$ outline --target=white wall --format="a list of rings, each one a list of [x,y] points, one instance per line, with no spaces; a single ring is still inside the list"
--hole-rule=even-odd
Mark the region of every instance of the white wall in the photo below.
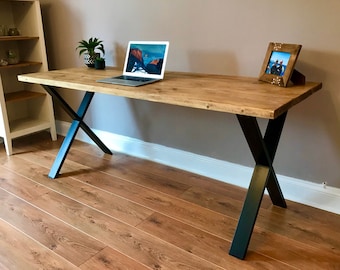
[[[302,44],[303,47],[296,66],[299,71],[305,74],[308,80],[323,82],[322,90],[294,108],[289,112],[275,162],[276,172],[282,175],[319,183],[327,181],[330,186],[340,187],[340,175],[339,171],[340,157],[340,127],[339,123],[340,111],[340,70],[337,65],[340,60],[340,37],[339,33],[340,17],[340,2],[336,0],[289,0],[283,1],[255,0],[165,0],[161,1],[149,0],[41,0],[50,68],[55,69],[84,65],[75,50],[79,40],[95,36],[104,40],[107,64],[122,67],[127,40],[170,40],[170,48],[167,70],[195,72],[204,72],[258,77],[269,41]],[[237,122],[235,116],[212,112],[206,112],[192,109],[98,95],[94,100],[86,120],[93,128],[199,154],[248,166],[254,163]],[[64,91],[64,95],[76,105],[79,100],[79,93]],[[68,119],[57,107],[57,118],[63,120]],[[260,120],[262,126],[267,122]]]

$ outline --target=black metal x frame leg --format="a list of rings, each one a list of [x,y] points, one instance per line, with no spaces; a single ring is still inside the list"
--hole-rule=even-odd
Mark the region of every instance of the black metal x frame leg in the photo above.
[[[73,120],[71,125],[67,133],[60,149],[48,175],[51,178],[55,178],[57,177],[64,162],[71,146],[77,133],[80,127],[101,149],[104,153],[113,154],[108,148],[94,133],[85,123],[83,120],[90,104],[94,95],[94,92],[86,92],[76,113],[66,102],[56,90],[54,87],[48,86],[43,85],[44,89],[62,106],[65,111]]]
[[[261,131],[258,125],[256,118],[247,116],[237,115],[238,120],[240,124],[256,164],[254,170],[246,197],[233,240],[229,254],[243,260],[246,255],[251,237],[262,200],[265,188],[267,189],[273,204],[281,207],[286,208],[286,204],[273,167],[273,162],[287,114],[286,112],[275,119],[269,120],[264,137],[262,136]]]

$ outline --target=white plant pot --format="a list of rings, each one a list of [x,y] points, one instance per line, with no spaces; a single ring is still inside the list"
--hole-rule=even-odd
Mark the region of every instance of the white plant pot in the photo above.
[[[84,61],[85,65],[87,65],[89,67],[94,67],[95,61],[97,57],[100,57],[100,53],[95,53],[97,54],[93,55],[92,56],[87,53],[85,54],[84,55]]]

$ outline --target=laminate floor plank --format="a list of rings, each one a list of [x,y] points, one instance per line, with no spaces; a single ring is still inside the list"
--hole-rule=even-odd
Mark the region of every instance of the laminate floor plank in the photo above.
[[[264,227],[270,231],[286,236],[289,234],[289,236],[295,239],[300,239],[307,242],[312,246],[319,245],[324,250],[339,252],[335,247],[340,246],[340,237],[336,237],[334,238],[332,234],[327,234],[327,230],[334,230],[334,225],[339,227],[339,218],[334,219],[334,224],[331,223],[322,225],[322,236],[320,233],[320,229],[321,223],[316,226],[309,226],[309,220],[304,221],[300,216],[295,216],[299,224],[295,224],[291,218],[288,223],[284,215],[280,217],[279,213],[287,213],[288,216],[291,211],[277,207],[273,207],[273,210],[269,211],[264,210],[260,211],[259,218],[257,223],[260,227]],[[243,204],[241,201],[231,199],[224,194],[219,193],[207,192],[204,184],[202,189],[201,187],[201,193],[196,200],[189,199],[186,195],[191,189],[184,192],[180,197],[199,205],[203,206],[219,213],[238,218],[240,212]],[[119,159],[120,162],[126,161],[128,162],[123,167],[134,168],[136,167],[132,165],[133,161],[140,163],[139,159],[133,158],[131,163],[127,157],[123,159]],[[313,238],[307,237],[304,239],[307,233],[313,235]],[[276,215],[274,225],[270,222]],[[209,200],[214,205],[209,207]],[[198,193],[197,191],[193,193],[197,197]],[[104,188],[109,190],[111,185]],[[166,170],[163,174],[167,175],[168,171]],[[339,232],[334,233],[340,236]],[[145,166],[149,168],[154,166]],[[278,219],[282,222],[277,222]],[[323,213],[325,211],[319,211]]]
[[[101,251],[88,261],[79,267],[82,270],[138,270],[151,270],[152,268],[146,266],[124,255],[109,247],[107,247]]]
[[[217,217],[213,214],[213,218],[209,218],[209,214],[205,212],[201,213],[202,209],[193,210],[195,207],[191,205],[186,207],[174,204],[172,200],[163,194],[157,192],[155,193],[149,190],[142,192],[138,186],[126,188],[123,189],[123,184],[117,180],[113,184],[109,176],[103,175],[99,177],[99,172],[92,172],[84,174],[80,173],[74,176],[75,177],[93,185],[99,185],[100,188],[114,192],[126,190],[125,194],[120,194],[140,204],[145,205],[156,211],[165,213],[178,219],[193,226],[197,226],[203,230],[207,230],[211,233],[217,233],[219,237],[225,238],[231,241],[236,223],[227,226],[225,219],[222,223],[223,216],[219,221],[213,219]],[[135,173],[125,173],[121,174],[114,168],[114,175],[129,181],[136,183],[135,178]],[[77,151],[73,149],[71,161],[79,163],[83,165],[89,165],[87,159],[84,161],[79,154],[77,156]],[[118,167],[129,168],[130,161],[126,159],[116,159],[121,166]],[[275,253],[274,259],[280,260],[281,257],[290,252],[288,249],[282,250],[282,248],[280,253]],[[109,166],[104,166],[100,169],[111,175],[113,169]],[[151,186],[146,180],[137,180],[138,185],[142,185],[143,182],[146,186]],[[284,236],[288,231],[288,229],[281,226],[279,232],[284,233],[280,236]],[[138,177],[140,179],[143,177],[148,178],[150,174],[140,174],[139,172]],[[252,242],[256,247],[256,231],[255,229]],[[212,227],[220,223],[219,227],[214,227],[210,228],[207,224],[213,224]],[[98,184],[104,183],[106,178],[108,179],[107,183],[102,186]],[[229,233],[222,230],[230,227]],[[309,248],[302,245],[301,249]],[[88,178],[92,173],[95,176]],[[213,201],[221,202],[216,199],[216,197]],[[150,201],[157,202],[154,204],[150,203]],[[91,160],[96,159],[92,155]],[[193,216],[197,219],[188,218]],[[285,236],[284,238],[279,241],[285,241]],[[119,190],[117,186],[114,185],[119,184]],[[144,194],[141,199],[140,194]],[[297,256],[298,253],[291,254]],[[327,256],[326,252],[323,256]],[[122,162],[127,161],[127,164]],[[250,249],[253,247],[250,244]],[[222,205],[226,203],[219,203]],[[260,241],[261,244],[262,239]]]
[[[206,230],[207,224],[210,224],[209,229],[226,238],[231,239],[233,235],[237,221],[236,219],[231,219],[221,214],[216,213],[207,209],[167,194],[150,189],[119,178],[113,178],[109,175],[101,172],[96,172],[92,173],[85,173],[72,177],[89,185],[95,186],[97,188],[125,198],[139,205],[142,205],[148,209],[155,211],[166,213],[168,215],[173,215],[178,219],[191,224]],[[46,174],[46,169],[37,165],[32,165],[28,171],[24,168],[31,166],[23,160],[19,162],[15,162],[9,161],[6,166],[14,171],[19,172],[27,177],[32,178],[50,187],[56,188],[58,192],[69,196],[73,193],[72,197],[79,197],[73,194],[76,193],[75,189],[79,189],[75,183],[67,177],[58,178],[54,180],[50,180],[42,175]],[[14,157],[11,159],[21,159],[21,157]],[[23,166],[17,164],[19,164],[26,164]],[[78,185],[82,184],[80,181]]]
[[[102,166],[102,168],[96,171],[101,171],[109,174],[132,182],[136,184],[170,194],[175,196],[181,194],[191,186],[175,181],[169,182],[168,176],[157,175],[151,174],[147,172],[142,171],[138,171],[134,169],[129,167],[129,165],[124,158],[113,158],[107,161],[106,166]],[[78,151],[72,149],[69,154],[68,160],[81,164],[85,166],[90,166],[92,163],[96,163],[96,160],[105,160],[107,159],[97,158],[91,155],[85,155],[86,157]]]
[[[67,224],[93,237],[105,245],[108,245],[122,253],[126,254],[130,257],[139,257],[139,261],[144,265],[148,265],[153,268],[170,269],[220,269],[216,265],[202,259],[177,248],[153,236],[113,218],[106,213],[96,210],[62,195],[61,193],[50,191],[35,199],[32,202],[35,206],[65,222]],[[34,167],[27,171],[37,171],[37,165],[33,164]],[[49,179],[44,179],[49,183],[56,182]],[[20,174],[24,174],[26,170],[22,169]],[[66,178],[61,178],[60,181],[65,181]],[[17,156],[11,159],[19,159]]]
[[[78,266],[93,256],[106,246],[78,230],[77,230],[43,211],[20,199],[0,188],[0,205],[1,209],[0,214],[0,218],[6,221],[19,230],[33,238],[40,243],[71,262],[73,264]]]
[[[43,246],[36,241],[7,223],[2,219],[0,219],[0,270],[35,270],[39,269],[54,270],[74,270],[80,269],[49,249]]]
[[[309,216],[308,212],[315,213],[320,212],[321,216],[323,215],[323,211],[310,207],[304,206],[305,212],[301,215],[296,210],[296,204],[292,202],[288,201],[288,208],[284,209],[274,206],[269,209],[260,209],[256,225],[269,231],[286,237],[288,236],[293,239],[299,239],[299,241],[307,243],[312,246],[317,246],[323,250],[327,250],[340,256],[340,249],[336,248],[340,246],[340,231],[334,231],[335,226],[340,228],[340,220],[338,215],[327,213],[328,219],[327,220],[321,220],[317,217]],[[237,217],[241,210],[243,205],[240,201],[231,199],[225,196],[219,194],[213,193],[199,187],[193,187],[193,188],[184,193],[181,197],[196,204],[221,213],[228,213],[229,216]],[[312,218],[314,222],[310,222]]]
[[[167,214],[173,216],[182,221],[190,224],[193,226],[199,226],[199,228],[203,229],[203,224],[201,227],[200,220],[203,218],[198,218],[198,223],[197,220],[192,220],[188,221],[187,217],[195,216],[196,218],[201,215],[201,216],[210,216],[206,214],[198,214],[201,209],[196,211],[194,214],[190,213],[194,208],[192,205],[188,207],[190,210],[190,212],[183,210],[181,206],[175,206],[171,200],[164,201],[164,194],[160,198],[158,193],[153,195],[150,194],[150,191],[142,192],[137,187],[137,191],[135,193],[132,188],[127,188],[128,192],[126,194],[122,194],[122,196],[134,196],[129,199],[141,198],[139,194],[147,195],[147,199],[141,197],[142,201],[135,201],[141,204],[146,205],[156,211],[162,211]],[[205,227],[204,229],[209,231],[211,233],[217,232],[221,233],[221,228],[227,228],[226,224],[222,224],[219,228],[210,228],[206,225],[210,223],[204,219],[202,223],[203,223]],[[95,173],[97,177],[91,177],[93,180],[92,185],[98,185],[98,180],[95,179],[100,178],[102,183],[106,176],[107,175],[99,176]],[[158,206],[161,201],[162,210],[146,202],[152,198],[156,202]],[[116,192],[113,188],[110,178],[108,184],[101,188],[112,191],[112,192]],[[91,183],[88,178],[89,174],[78,174],[76,177],[84,179],[87,183]],[[281,252],[276,254],[273,257],[279,260],[282,257],[281,254],[285,255],[290,250],[283,250],[287,252],[282,252],[281,248]],[[220,234],[219,236],[228,238],[229,240],[232,239],[233,230],[232,228],[230,233],[225,235]],[[219,223],[217,222],[213,220],[211,223],[215,225]],[[74,153],[73,155],[73,163],[76,158]],[[284,228],[280,232],[287,232]],[[302,249],[309,248],[304,246],[300,248]],[[120,185],[120,190],[122,190],[122,185]],[[235,224],[231,227],[235,228]],[[327,253],[323,255],[327,257]],[[165,204],[168,207],[164,207]],[[212,219],[208,218],[210,221]],[[309,252],[304,252],[307,254]],[[295,253],[295,255],[299,253]]]
[[[0,186],[28,201],[32,202],[39,197],[34,195],[37,194],[37,190],[41,189],[41,195],[51,190],[72,198],[78,202],[82,203],[105,213],[131,225],[137,225],[153,213],[153,211],[138,204],[132,202],[122,197],[110,193],[106,191],[76,180],[68,177],[52,180],[44,176],[46,169],[35,164],[30,163],[17,157],[13,157],[12,160],[7,163],[8,168],[3,169],[4,173],[9,177],[12,175],[11,181],[7,181],[3,178],[3,182],[0,182]],[[10,168],[24,177],[28,179],[34,179],[34,181],[29,181],[12,176],[16,173],[7,170]],[[25,192],[27,190],[33,190],[33,193]]]
[[[269,257],[250,251],[247,257],[247,262],[241,261],[233,257],[227,256],[230,246],[230,242],[193,227],[161,214],[155,213],[137,227],[144,231],[148,232],[189,252],[205,259],[211,261],[225,269],[241,269],[246,266],[246,269],[296,269],[289,266],[284,263]]]
[[[111,193],[118,195],[154,211],[162,212],[168,215],[172,215],[178,219],[203,229],[207,229],[207,223],[211,224],[209,229],[215,232],[220,236],[231,240],[237,223],[237,219],[229,218],[224,215],[216,213],[210,210],[167,194],[140,185],[133,182],[134,176],[129,176],[127,182],[125,179],[117,178],[112,179],[112,176],[101,172],[85,172],[72,177],[76,179]],[[28,171],[34,173],[27,176],[30,177],[34,177],[34,179],[42,179],[39,181],[45,181],[44,173],[36,167]],[[66,193],[72,192],[73,187],[68,184],[67,177],[63,177],[53,180],[51,185],[58,181],[61,186],[65,184],[66,188],[72,191],[60,191],[63,193],[68,192]],[[16,164],[24,162],[23,161],[15,163],[11,162],[13,171],[17,171],[24,170]],[[28,155],[27,159],[31,159],[32,155]]]
[[[211,263],[176,247],[171,244],[161,240],[161,239],[120,221],[104,213],[84,205],[83,204],[75,206],[73,200],[58,193],[50,193],[42,196],[33,203],[81,231],[92,236],[106,245],[127,256],[133,258],[143,264],[152,268],[169,269],[222,269]]]
[[[246,194],[245,189],[202,176],[160,164],[115,152],[111,155],[105,154],[96,146],[78,141],[74,142],[62,168],[60,177],[52,180],[47,176],[64,137],[58,136],[58,141],[52,142],[48,133],[42,132],[14,140],[13,148],[16,155],[7,156],[5,150],[0,148],[0,269],[72,269],[126,269],[130,270],[163,269],[238,269],[306,269],[317,270],[340,269],[340,216],[290,201],[287,210],[273,206],[268,195],[264,196],[245,260],[240,260],[228,255],[229,250]]]

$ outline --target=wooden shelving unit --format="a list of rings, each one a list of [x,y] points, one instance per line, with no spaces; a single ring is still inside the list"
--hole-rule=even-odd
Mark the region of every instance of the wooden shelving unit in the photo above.
[[[36,40],[40,38],[37,36],[33,37],[29,36],[0,36],[0,42],[3,41],[12,41],[29,40]]]
[[[29,91],[22,90],[24,91],[18,91],[10,93],[5,94],[5,99],[6,103],[12,102],[16,102],[26,100],[33,99],[46,96],[46,94],[45,93]]]
[[[9,69],[25,67],[33,66],[37,66],[42,64],[42,62],[23,61],[16,64],[8,65],[4,66],[0,66],[0,69]]]
[[[0,24],[18,28],[21,34],[17,36],[0,36],[0,59],[6,59],[8,50],[13,50],[18,53],[20,61],[16,64],[12,64],[0,66],[0,135],[4,140],[7,155],[13,154],[12,145],[12,140],[18,137],[45,130],[49,130],[52,140],[57,140],[52,99],[41,86],[22,83],[17,80],[18,74],[44,71],[48,70],[45,44],[39,0],[0,0]]]

